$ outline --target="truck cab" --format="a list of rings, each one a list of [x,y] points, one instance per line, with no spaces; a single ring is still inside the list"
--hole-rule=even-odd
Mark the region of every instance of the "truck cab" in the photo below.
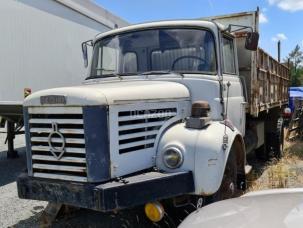
[[[24,115],[26,134],[28,172],[21,175],[18,180],[19,197],[29,199],[43,200],[101,211],[111,211],[183,196],[194,196],[203,197],[215,195],[218,199],[222,199],[235,196],[236,189],[245,189],[245,177],[246,153],[244,141],[246,121],[246,90],[239,76],[237,47],[234,36],[224,27],[215,22],[198,20],[182,20],[139,24],[113,30],[96,36],[94,40],[83,44],[83,56],[87,62],[87,44],[93,45],[93,52],[87,79],[79,86],[49,89],[37,92],[27,97],[24,102]],[[247,40],[248,46],[257,40]]]

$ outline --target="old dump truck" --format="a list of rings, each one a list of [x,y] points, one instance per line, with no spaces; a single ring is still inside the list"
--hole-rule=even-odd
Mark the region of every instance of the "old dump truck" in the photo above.
[[[217,200],[235,196],[238,189],[245,189],[245,175],[249,170],[245,155],[252,151],[280,156],[283,151],[281,110],[287,102],[289,77],[288,68],[278,62],[258,47],[258,11],[199,20],[163,21],[128,26],[97,35],[94,40],[85,42],[82,46],[84,59],[87,64],[87,46],[93,45],[93,54],[88,76],[82,85],[74,87],[56,88],[37,92],[27,97],[24,103],[24,115],[26,135],[28,172],[21,175],[17,181],[19,198],[41,200],[101,211],[114,211],[139,205],[144,205],[147,216],[154,221],[159,221],[163,216],[167,203],[177,206],[193,202],[200,204],[204,197],[211,196]]]

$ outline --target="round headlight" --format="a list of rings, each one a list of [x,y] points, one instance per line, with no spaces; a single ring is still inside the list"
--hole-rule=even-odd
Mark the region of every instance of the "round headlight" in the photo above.
[[[183,155],[181,151],[179,149],[175,148],[168,148],[163,154],[163,161],[164,163],[168,168],[175,169],[181,166],[183,162]]]

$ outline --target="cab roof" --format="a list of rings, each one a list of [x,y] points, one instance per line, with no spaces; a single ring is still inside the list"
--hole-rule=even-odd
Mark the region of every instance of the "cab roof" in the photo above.
[[[133,25],[128,26],[112,30],[104,33],[98,34],[95,38],[94,42],[105,37],[123,33],[135,31],[140,30],[156,28],[167,27],[195,27],[208,28],[214,31],[218,29],[221,30],[224,28],[216,23],[211,21],[201,20],[172,20],[170,21],[161,21],[144,23]]]

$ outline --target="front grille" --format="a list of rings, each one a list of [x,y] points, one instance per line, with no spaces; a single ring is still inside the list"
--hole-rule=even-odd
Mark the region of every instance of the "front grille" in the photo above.
[[[119,154],[122,154],[136,151],[145,150],[149,148],[153,148],[155,144],[155,141],[161,127],[170,119],[177,115],[177,107],[158,108],[155,104],[155,108],[151,107],[144,109],[140,109],[129,111],[130,110],[125,110],[118,112],[118,139]]]
[[[32,160],[33,176],[37,177],[86,182],[87,180],[87,173],[85,147],[83,120],[82,108],[72,107],[38,107],[36,108],[29,108],[29,126]],[[64,152],[61,158],[58,158],[61,153],[56,151],[50,152],[51,148],[49,145],[49,134],[54,131],[54,126],[57,126],[57,131],[62,134],[65,142]],[[57,134],[53,134],[51,140],[53,148],[58,148],[62,146],[62,138]]]

